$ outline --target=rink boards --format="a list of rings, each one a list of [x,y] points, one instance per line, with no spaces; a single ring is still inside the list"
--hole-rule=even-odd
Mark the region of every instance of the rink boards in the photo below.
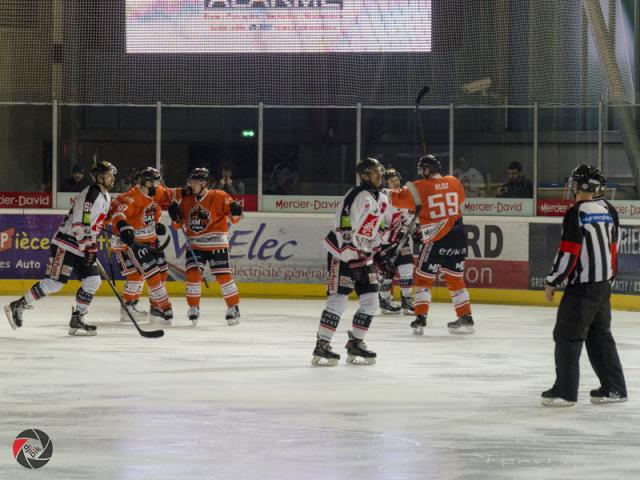
[[[247,213],[243,221],[232,227],[229,235],[234,273],[242,295],[274,297],[324,297],[326,253],[320,242],[332,226],[333,215],[307,214]],[[465,221],[469,243],[469,253],[466,265],[465,279],[474,301],[515,304],[543,304],[544,278],[550,268],[560,239],[561,218],[526,217],[466,216]],[[49,240],[66,212],[27,210],[17,213],[14,209],[0,216],[0,294],[14,295],[21,293],[44,274],[49,248]],[[640,290],[640,222],[626,219],[623,223],[618,277],[614,287],[614,307],[640,311],[638,296]],[[185,240],[182,233],[169,229],[171,240],[166,252],[170,268],[169,292],[174,295],[183,295]],[[110,262],[114,264],[114,272],[119,271],[114,259],[107,256],[107,238],[103,235],[100,242],[100,258],[108,271]],[[446,289],[440,281],[433,292],[435,299],[448,300]],[[203,288],[203,295],[217,296],[220,292],[215,282],[210,281],[210,289]],[[73,281],[65,290],[71,294],[77,287]],[[103,284],[100,293],[109,294],[107,286]]]

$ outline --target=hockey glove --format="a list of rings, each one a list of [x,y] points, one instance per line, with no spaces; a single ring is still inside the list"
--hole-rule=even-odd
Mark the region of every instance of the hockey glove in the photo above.
[[[158,235],[162,236],[166,234],[166,228],[164,224],[160,223],[156,223],[155,228],[155,233]]]
[[[356,260],[348,262],[348,265],[351,270],[351,274],[352,278],[355,283],[369,283],[369,266],[366,262],[366,258],[361,260]]]
[[[390,258],[395,254],[395,249],[392,247],[381,250],[374,255],[374,263],[380,272],[386,277],[394,277],[396,269],[394,263],[394,259]]]
[[[135,233],[132,226],[128,224],[122,219],[117,225],[119,231],[119,235],[122,242],[129,246],[133,246],[135,239]]]
[[[243,209],[241,205],[237,202],[232,202],[230,205],[230,212],[232,216],[241,216],[243,213]]]
[[[178,203],[174,202],[173,202],[169,205],[168,209],[168,213],[171,219],[174,223],[181,223],[182,219],[182,212]]]
[[[83,265],[87,267],[91,267],[96,262],[97,256],[98,248],[97,244],[91,244],[85,248],[84,253]]]

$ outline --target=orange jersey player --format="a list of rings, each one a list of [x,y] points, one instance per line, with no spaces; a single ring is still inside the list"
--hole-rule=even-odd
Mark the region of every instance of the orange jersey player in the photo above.
[[[201,291],[202,273],[207,263],[219,284],[227,306],[226,319],[229,325],[238,324],[240,315],[238,290],[232,275],[229,253],[228,224],[238,222],[243,216],[242,207],[237,203],[225,191],[208,189],[207,184],[210,172],[205,168],[196,168],[189,174],[188,183],[191,192],[187,194],[181,189],[168,189],[175,200],[169,207],[169,213],[176,228],[182,228],[187,238],[187,249],[185,261],[186,279],[186,296],[189,307],[188,314],[195,326],[198,320]]]
[[[111,245],[121,267],[121,273],[126,278],[123,296],[126,307],[130,313],[139,319],[146,316],[145,312],[138,307],[138,301],[146,280],[148,284],[151,307],[150,314],[170,324],[173,314],[166,287],[167,272],[168,268],[164,252],[156,249],[158,242],[158,235],[164,235],[167,229],[160,222],[161,209],[155,199],[160,193],[165,196],[165,192],[159,192],[161,179],[160,173],[154,167],[148,167],[140,172],[138,183],[128,191],[118,196],[113,202],[111,220],[114,234]],[[121,321],[129,318],[122,308]]]
[[[442,165],[436,155],[426,155],[419,160],[418,172],[423,178],[407,184],[403,189],[391,192],[391,204],[396,207],[413,209],[420,205],[419,221],[423,244],[418,265],[415,271],[414,280],[416,288],[415,301],[416,318],[411,324],[415,334],[422,334],[426,325],[426,318],[431,300],[431,289],[438,272],[443,271],[445,283],[449,289],[458,320],[447,323],[450,333],[474,333],[469,295],[464,282],[464,264],[467,254],[467,238],[462,221],[461,206],[465,199],[464,189],[458,179],[452,176],[441,176]]]

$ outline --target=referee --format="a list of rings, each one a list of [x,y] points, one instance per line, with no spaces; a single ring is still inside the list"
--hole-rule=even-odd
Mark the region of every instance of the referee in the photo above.
[[[561,242],[551,272],[546,278],[545,297],[550,303],[553,299],[554,292],[566,279],[567,283],[558,311],[554,330],[556,379],[552,388],[542,393],[542,404],[546,406],[571,406],[577,401],[579,382],[579,360],[585,340],[589,360],[601,384],[600,388],[591,391],[591,403],[627,402],[627,393],[624,375],[614,339],[611,333],[611,309],[610,305],[611,283],[616,273],[616,256],[619,237],[619,220],[610,203],[593,199],[596,192],[600,193],[603,176],[597,168],[582,164],[571,173],[570,187],[576,198],[576,203],[567,212],[563,221]]]

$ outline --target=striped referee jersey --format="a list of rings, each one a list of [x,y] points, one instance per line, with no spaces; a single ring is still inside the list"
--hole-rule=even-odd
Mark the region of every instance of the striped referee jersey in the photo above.
[[[566,280],[569,285],[609,281],[615,277],[617,265],[617,254],[619,238],[619,219],[614,207],[605,200],[594,200],[580,201],[570,208],[565,215],[563,222],[561,243],[555,258],[552,270],[545,280],[548,285],[557,287]]]

